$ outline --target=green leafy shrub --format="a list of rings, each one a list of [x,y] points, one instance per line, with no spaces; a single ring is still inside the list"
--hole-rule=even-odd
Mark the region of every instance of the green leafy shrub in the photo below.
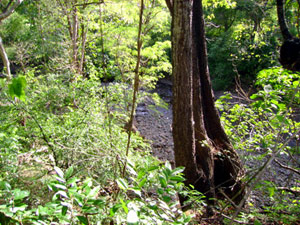
[[[250,99],[236,100],[229,93],[216,101],[217,105],[222,114],[221,119],[228,134],[234,146],[239,152],[243,152],[243,160],[247,169],[249,170],[248,176],[249,182],[254,179],[255,181],[258,171],[264,169],[265,162],[273,157],[279,161],[281,157],[293,159],[299,154],[299,147],[296,143],[299,139],[300,125],[299,121],[295,120],[294,110],[299,107],[299,74],[292,73],[281,68],[274,68],[259,72],[257,83],[259,91],[251,96]],[[270,205],[266,206],[264,211],[268,216],[267,220],[264,215],[259,213],[255,214],[255,209],[251,215],[257,218],[263,222],[270,223],[270,221],[275,221],[286,224],[292,224],[296,222],[300,210],[293,206],[299,201],[285,191],[281,189],[280,184],[276,184],[265,179],[261,181],[257,180],[256,191],[261,191],[266,198],[269,198]],[[296,183],[292,181],[290,189],[297,189]],[[253,164],[247,165],[248,160],[257,162],[254,168]],[[282,209],[286,212],[286,216],[281,216]],[[295,164],[291,163],[291,167],[299,168]],[[289,162],[294,160],[287,160]]]
[[[192,218],[183,214],[177,207],[178,203],[175,197],[176,193],[183,188],[182,168],[172,169],[168,162],[164,165],[153,164],[138,171],[133,167],[129,167],[130,175],[126,178],[121,178],[117,179],[114,187],[105,187],[98,185],[90,178],[81,180],[74,176],[74,170],[72,166],[64,172],[59,168],[55,166],[56,175],[53,175],[54,180],[49,183],[49,187],[52,192],[52,200],[44,205],[40,205],[35,208],[29,209],[24,200],[30,195],[29,191],[25,191],[18,189],[14,189],[5,181],[0,181],[0,193],[5,202],[0,202],[0,213],[2,220],[8,224],[12,223],[19,224],[29,223],[36,224],[62,224],[66,223],[77,224],[101,224],[106,221],[113,221],[118,224],[158,224],[162,223],[167,224],[187,224]]]
[[[300,74],[286,70],[281,67],[276,67],[274,68],[266,69],[259,72],[257,76],[257,79],[256,84],[259,88],[263,88],[271,90],[272,89],[275,93],[271,95],[278,95],[279,101],[280,101],[287,105],[291,103],[295,106],[299,105],[300,103],[300,90],[299,92],[300,86]]]
[[[191,220],[191,216],[187,216],[180,211],[178,207],[179,202],[176,196],[184,187],[182,174],[183,168],[172,169],[169,163],[163,165],[148,153],[149,145],[137,134],[133,134],[129,156],[125,157],[127,134],[124,129],[124,123],[128,118],[128,107],[129,101],[132,97],[132,90],[125,84],[120,83],[102,84],[98,79],[80,80],[69,82],[68,76],[49,74],[45,76],[35,76],[32,70],[20,78],[22,82],[12,81],[10,85],[3,82],[1,88],[0,115],[1,141],[0,162],[2,166],[0,173],[1,188],[0,217],[8,224],[66,224],[99,224],[111,221],[118,223],[146,224],[151,223],[186,224]],[[125,161],[128,161],[124,176],[123,173]],[[17,101],[18,98],[25,98],[26,94],[26,101]],[[23,85],[25,77],[27,86]],[[25,185],[29,191],[23,190]],[[141,92],[142,98],[146,94]],[[50,176],[54,171],[56,175]]]

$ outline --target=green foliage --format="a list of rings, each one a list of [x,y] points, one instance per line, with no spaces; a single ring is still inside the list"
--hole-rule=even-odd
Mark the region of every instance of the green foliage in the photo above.
[[[13,78],[9,86],[4,79],[0,81],[0,222],[6,224],[156,224],[184,224],[193,223],[192,218],[178,208],[177,192],[183,194],[189,200],[185,203],[200,213],[205,205],[203,201],[204,195],[191,188],[184,187],[183,168],[172,169],[169,163],[163,165],[149,154],[150,146],[138,134],[133,134],[129,157],[125,157],[127,134],[123,128],[128,119],[128,109],[131,103],[132,93],[130,86],[133,80],[137,54],[136,44],[139,5],[137,1],[111,1],[101,5],[93,4],[82,6],[83,1],[65,1],[66,10],[56,1],[45,0],[37,1],[27,0],[11,16],[2,22],[0,32],[14,69],[22,70],[24,75]],[[280,68],[263,69],[278,64],[276,55],[279,38],[276,13],[274,2],[267,1],[223,1],[207,0],[203,2],[205,8],[210,71],[215,89],[230,88],[237,75],[245,83],[251,83],[257,75],[258,92],[249,99],[238,104],[228,103],[229,94],[217,101],[222,113],[222,120],[235,148],[241,151],[247,151],[247,159],[265,160],[268,155],[279,149],[281,155],[299,154],[299,149],[286,143],[292,142],[299,130],[299,123],[294,120],[294,110],[299,104],[299,74],[294,74]],[[170,43],[171,18],[163,0],[145,2],[142,35],[143,44],[140,73],[140,88],[153,88],[158,79],[171,72]],[[265,215],[251,207],[251,213],[241,213],[239,219],[256,224],[266,224],[274,221],[287,224],[297,221],[299,200],[295,199],[271,182],[265,180],[256,186],[273,204],[264,208]],[[78,35],[76,43],[79,58],[85,53],[83,60],[84,67],[82,75],[74,74],[72,62],[72,40],[68,18],[70,12],[78,17]],[[299,11],[296,1],[287,1],[286,14],[293,33],[297,32],[296,22]],[[0,10],[4,9],[8,1],[0,1]],[[163,104],[160,98],[154,94],[151,99]],[[125,162],[128,161],[125,176],[121,176]],[[140,92],[140,98],[148,96],[146,92]],[[86,47],[82,41],[86,31]]]
[[[243,84],[251,84],[259,71],[265,68],[278,65],[277,47],[280,43],[278,41],[276,9],[273,2],[257,1],[245,1],[237,0],[228,6],[221,4],[211,4],[215,7],[206,7],[206,13],[207,17],[206,22],[208,25],[207,29],[208,49],[208,56],[211,75],[214,88],[218,90],[222,90],[230,88],[233,84],[237,75],[240,78]]]
[[[217,100],[217,105],[222,114],[221,118],[226,130],[230,137],[234,146],[239,151],[245,151],[243,161],[252,160],[262,163],[273,154],[278,154],[278,160],[280,160],[280,156],[295,158],[299,152],[299,145],[292,144],[299,139],[300,123],[294,118],[294,110],[299,108],[299,74],[288,71],[276,67],[271,69],[261,71],[258,75],[258,79],[256,83],[259,91],[251,96],[249,100],[246,99],[237,103],[231,103],[233,100],[230,94],[224,96]],[[270,206],[265,206],[264,211],[268,217],[266,219],[264,215],[254,211],[245,217],[251,216],[259,219],[264,224],[273,221],[278,221],[285,224],[292,224],[297,221],[297,216],[300,210],[295,205],[299,201],[279,188],[281,184],[276,184],[265,179],[257,185],[256,191],[260,190],[265,198],[269,198]],[[246,162],[246,166],[249,170],[249,179],[259,168],[253,168],[252,163],[248,168]],[[280,216],[284,210],[286,216]]]
[[[25,101],[25,94],[26,82],[26,78],[24,76],[20,76],[16,78],[14,78],[12,79],[11,84],[10,83],[8,87],[9,89],[9,93],[12,98],[17,97],[21,100],[24,101]]]
[[[0,162],[1,168],[0,177],[1,183],[0,217],[8,223],[19,224],[62,224],[67,223],[80,224],[95,224],[99,221],[113,221],[118,224],[125,223],[142,223],[186,224],[192,219],[179,210],[176,194],[182,190],[184,179],[182,175],[183,168],[172,169],[169,163],[163,165],[148,153],[149,145],[137,134],[133,134],[125,177],[121,176],[125,159],[125,154],[127,135],[123,127],[128,118],[128,102],[132,97],[132,90],[128,89],[128,85],[116,83],[102,85],[97,79],[81,80],[72,83],[68,82],[68,75],[62,76],[51,74],[44,76],[34,76],[34,71],[29,71],[25,76],[27,81],[26,94],[26,101],[14,101],[9,95],[9,87],[3,82],[0,103]],[[47,175],[54,172],[56,175],[51,176]],[[29,191],[25,191],[23,187],[27,187]],[[47,185],[51,192],[46,190]]]
[[[226,128],[226,130],[233,140],[236,145],[235,148],[252,151],[268,148],[271,149],[275,147],[277,141],[284,144],[284,141],[295,134],[299,128],[299,123],[296,123],[293,119],[293,110],[291,107],[299,101],[299,86],[297,85],[299,81],[299,75],[288,72],[278,68],[266,70],[259,73],[258,78],[257,85],[261,85],[262,90],[261,90],[249,97],[256,101],[246,102],[241,102],[238,104],[234,104],[224,103],[224,99],[231,99],[230,95],[225,96],[216,102],[219,108],[223,113],[221,118]],[[222,100],[224,104],[220,104]],[[290,148],[286,146],[285,148]]]
[[[274,93],[269,94],[273,96],[278,94],[279,101],[283,101],[287,105],[291,103],[295,106],[300,105],[300,92],[299,90],[300,86],[299,81],[300,83],[300,74],[291,72],[280,67],[276,67],[274,68],[266,69],[259,72],[257,78],[256,85],[259,87],[263,87],[267,90],[264,91],[274,92]],[[252,96],[255,97],[257,96]]]
[[[0,202],[0,212],[9,223],[13,221],[17,224],[27,223],[38,224],[61,224],[65,223],[80,224],[99,224],[105,221],[113,221],[119,224],[125,223],[130,224],[147,224],[151,223],[158,224],[162,223],[167,224],[187,224],[192,218],[180,212],[174,199],[175,194],[182,189],[183,185],[182,168],[172,169],[169,163],[163,165],[154,164],[139,169],[136,167],[130,167],[131,175],[126,179],[122,178],[116,179],[117,187],[116,185],[111,196],[107,195],[105,189],[108,188],[96,184],[91,178],[81,180],[74,176],[74,167],[69,167],[64,173],[60,168],[55,167],[56,174],[48,185],[53,194],[52,200],[44,205],[40,205],[36,208],[29,209],[27,205],[23,203],[25,198],[29,197],[29,192],[18,189],[13,189],[10,184],[4,181],[0,181],[0,193],[3,198],[4,202]]]

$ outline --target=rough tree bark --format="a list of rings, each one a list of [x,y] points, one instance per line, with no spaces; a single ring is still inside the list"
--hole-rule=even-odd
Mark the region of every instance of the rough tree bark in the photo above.
[[[237,203],[242,199],[244,192],[242,183],[240,179],[243,174],[243,170],[238,155],[234,150],[221,124],[218,112],[214,104],[214,98],[209,75],[203,14],[202,7],[202,1],[196,0],[180,1],[182,0],[174,0],[173,3],[169,0],[167,5],[172,11],[172,47],[173,81],[173,131],[175,158],[176,166],[184,166],[185,170],[186,184],[191,184],[198,190],[206,194],[209,199],[219,194],[221,189]]]
[[[14,0],[10,0],[12,1],[9,1],[7,6],[4,11],[0,14],[0,25],[2,21],[3,20],[11,15],[15,10],[23,1],[24,0],[18,0],[14,2]],[[10,63],[7,56],[3,43],[1,36],[0,39],[0,54],[5,68],[8,79],[11,79]],[[15,4],[12,4],[13,3]]]
[[[284,8],[284,1],[282,0],[276,0],[277,6],[277,11],[278,21],[280,28],[284,41],[280,49],[280,58],[279,60],[283,67],[290,70],[295,71],[300,71],[300,39],[293,36],[290,32],[287,25],[285,17]]]

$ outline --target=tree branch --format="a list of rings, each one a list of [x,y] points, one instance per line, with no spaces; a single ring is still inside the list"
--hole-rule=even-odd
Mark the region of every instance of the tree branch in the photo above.
[[[280,190],[281,190],[289,192],[295,195],[296,196],[300,196],[300,191],[291,189],[286,187],[278,187],[275,189]]]
[[[104,3],[104,0],[99,0],[101,1],[97,1],[84,3],[78,4],[80,3],[73,5],[76,6],[81,6],[85,7],[89,5],[96,4],[100,4]]]
[[[289,170],[298,174],[299,175],[300,175],[300,171],[288,166],[284,165],[281,163],[276,159],[274,161],[281,167],[285,169]]]
[[[6,18],[13,13],[18,6],[24,1],[22,0],[17,0],[14,5],[5,10],[4,12],[0,14],[0,21],[1,21]]]

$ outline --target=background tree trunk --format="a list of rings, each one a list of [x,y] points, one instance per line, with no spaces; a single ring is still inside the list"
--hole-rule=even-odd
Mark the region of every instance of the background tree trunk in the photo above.
[[[12,79],[11,78],[10,63],[4,47],[3,42],[1,36],[0,39],[0,54],[3,62],[4,68],[5,68],[8,79]]]
[[[11,79],[10,63],[3,44],[2,38],[0,36],[0,54],[5,68],[8,79]],[[12,4],[13,2],[13,0],[11,0],[8,4],[5,11],[0,14],[0,22],[12,14],[15,10],[23,1],[24,0],[18,0]]]
[[[298,38],[293,37],[288,28],[285,17],[284,8],[284,1],[282,0],[278,0],[276,1],[277,5],[277,11],[278,21],[280,28],[284,41],[280,49],[280,58],[279,60],[282,66],[287,69],[294,71],[300,71],[300,39]]]
[[[218,112],[214,104],[214,98],[211,86],[208,67],[204,23],[202,7],[202,2],[194,0],[186,1],[174,0],[172,7],[173,11],[172,43],[173,75],[173,132],[175,157],[176,165],[185,167],[186,184],[193,184],[195,188],[203,193],[209,198],[215,197],[216,189],[224,188],[225,193],[233,198],[238,202],[242,199],[244,193],[242,184],[240,180],[243,170],[238,155],[234,150],[221,124]]]
[[[277,11],[278,21],[282,35],[284,39],[284,40],[288,40],[293,38],[293,37],[289,30],[285,19],[284,8],[283,0],[276,0],[277,7]]]

